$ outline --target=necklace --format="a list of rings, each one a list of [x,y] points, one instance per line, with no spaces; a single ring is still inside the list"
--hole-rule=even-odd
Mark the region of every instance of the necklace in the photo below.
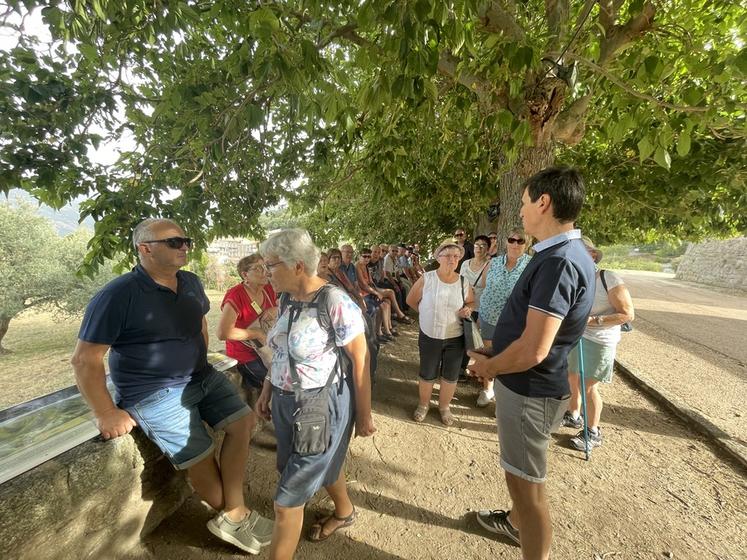
[[[250,304],[253,309],[259,316],[263,311],[261,304],[264,299],[264,289],[262,288],[257,292],[253,294],[248,284],[244,283],[243,284],[246,292],[250,300]]]

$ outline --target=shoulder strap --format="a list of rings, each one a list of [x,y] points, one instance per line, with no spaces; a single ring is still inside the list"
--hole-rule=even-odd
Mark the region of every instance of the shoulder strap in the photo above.
[[[335,345],[335,334],[332,328],[328,305],[328,291],[336,288],[329,283],[319,288],[310,302],[299,302],[291,299],[286,292],[282,295],[287,297],[285,303],[291,307],[288,320],[287,337],[289,341],[292,325],[305,307],[306,309],[317,308],[317,320],[321,328],[328,333],[328,344],[334,345],[338,356],[334,367],[325,384],[325,389],[330,387],[339,370],[341,374],[341,349]],[[296,368],[296,364],[289,347],[288,351],[289,371],[297,407],[301,400],[301,382]]]
[[[605,277],[605,271],[604,269],[600,269],[600,278],[605,291],[606,292],[608,292],[608,286]]]
[[[465,302],[464,287],[464,277],[460,275],[459,277],[460,279],[460,289],[462,297],[463,302],[463,306],[467,303]]]
[[[473,284],[472,283],[473,288],[476,287],[486,268],[490,263],[489,259],[483,266],[479,274]]]

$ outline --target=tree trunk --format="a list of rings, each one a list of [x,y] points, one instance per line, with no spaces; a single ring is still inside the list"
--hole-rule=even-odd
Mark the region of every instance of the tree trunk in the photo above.
[[[0,316],[0,354],[6,354],[11,352],[2,347],[2,342],[8,330],[9,325],[11,318],[6,317],[4,316]]]
[[[554,152],[550,141],[536,147],[526,147],[512,167],[500,177],[498,189],[498,197],[495,201],[500,203],[500,213],[494,221],[490,221],[486,213],[482,212],[479,217],[476,234],[486,234],[493,231],[498,232],[499,252],[504,252],[506,239],[509,231],[513,228],[522,226],[520,215],[521,201],[525,181],[534,174],[551,165],[554,160]]]

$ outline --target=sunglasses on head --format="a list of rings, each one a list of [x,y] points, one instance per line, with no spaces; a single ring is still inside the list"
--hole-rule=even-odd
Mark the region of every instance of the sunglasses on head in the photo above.
[[[191,238],[183,237],[170,237],[170,238],[155,240],[143,241],[142,243],[148,244],[149,243],[162,243],[166,244],[168,248],[175,249],[179,249],[186,244],[187,249],[191,248],[193,241]]]
[[[521,245],[525,244],[525,240],[524,239],[514,238],[508,238],[507,241],[510,244],[516,244]]]

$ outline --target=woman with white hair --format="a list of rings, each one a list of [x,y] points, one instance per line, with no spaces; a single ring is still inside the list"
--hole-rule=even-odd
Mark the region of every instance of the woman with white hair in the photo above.
[[[634,310],[631,297],[621,277],[608,270],[601,270],[598,265],[602,258],[602,253],[588,237],[582,237],[583,241],[596,266],[596,282],[594,303],[581,341],[584,370],[584,376],[587,407],[587,424],[590,448],[602,445],[602,434],[599,425],[603,404],[599,388],[599,383],[612,383],[616,348],[621,336],[621,325],[634,320]],[[583,427],[583,421],[580,416],[581,408],[579,347],[575,346],[568,355],[569,380],[571,389],[569,408],[563,418],[561,425],[578,429]],[[570,440],[570,445],[575,449],[584,451],[586,447],[583,430]]]
[[[257,403],[258,413],[266,419],[272,418],[277,439],[277,466],[280,478],[274,499],[276,518],[270,552],[271,559],[291,559],[295,552],[303,525],[304,506],[322,486],[334,501],[334,512],[314,523],[308,539],[315,542],[327,539],[335,532],[354,523],[356,512],[347,491],[343,465],[354,423],[356,435],[365,437],[375,433],[371,412],[370,381],[367,368],[364,322],[360,309],[344,291],[326,282],[316,274],[320,253],[307,232],[299,229],[288,229],[273,235],[260,245],[269,280],[277,292],[287,294],[281,297],[278,321],[266,336],[273,353],[271,370]]]
[[[418,309],[420,329],[418,342],[420,359],[419,376],[419,401],[412,418],[417,422],[422,422],[428,413],[434,382],[440,380],[438,407],[442,423],[450,427],[454,421],[450,406],[462,368],[462,362],[465,351],[462,320],[472,314],[473,294],[472,288],[456,271],[457,265],[465,250],[455,243],[447,242],[438,247],[434,254],[439,264],[439,269],[427,272],[415,282],[407,297],[407,305]]]

